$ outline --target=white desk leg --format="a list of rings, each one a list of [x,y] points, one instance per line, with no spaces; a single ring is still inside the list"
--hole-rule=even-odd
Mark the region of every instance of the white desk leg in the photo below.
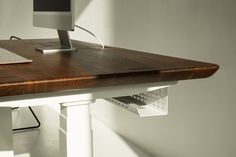
[[[12,124],[12,119],[11,108],[9,107],[0,107],[0,157],[14,157],[13,145],[13,141]]]
[[[60,126],[60,145],[61,157],[92,157],[93,155],[93,148],[92,135],[91,122],[90,109],[90,105],[91,101],[89,102],[82,102],[61,104]]]

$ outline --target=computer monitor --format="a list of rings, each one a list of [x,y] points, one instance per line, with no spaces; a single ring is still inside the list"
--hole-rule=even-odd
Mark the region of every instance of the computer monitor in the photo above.
[[[58,52],[73,51],[76,49],[72,47],[71,41],[69,37],[68,31],[70,31],[74,30],[75,18],[75,14],[74,10],[75,4],[75,0],[33,0],[33,25],[39,27],[49,28],[53,29],[57,29],[58,35],[59,35],[60,45],[57,47],[35,48],[38,50],[44,53]]]

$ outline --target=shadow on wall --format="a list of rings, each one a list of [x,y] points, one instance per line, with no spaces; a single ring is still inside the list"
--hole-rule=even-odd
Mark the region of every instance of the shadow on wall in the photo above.
[[[159,48],[160,44],[166,45],[165,38],[172,33],[170,22],[168,9],[173,2],[167,1],[157,0],[149,0],[145,1],[141,0],[118,0],[120,1],[113,0],[113,23],[114,37],[113,41],[116,46],[140,50],[151,51],[151,47],[155,49]],[[175,4],[179,2],[174,2]],[[161,40],[159,40],[161,36]]]
[[[109,128],[99,121],[95,119],[93,119],[94,137],[94,144],[95,150],[94,148],[95,154],[95,156],[102,156],[123,157],[153,157],[153,156],[149,154],[142,150],[143,149],[139,147],[135,144],[129,140],[120,135]],[[101,137],[103,137],[102,145],[101,143]]]
[[[234,156],[236,149],[230,146],[235,146],[235,137],[233,131],[236,127],[233,118],[236,115],[231,111],[235,110],[234,101],[233,91],[235,86],[231,78],[235,78],[235,70],[232,69],[235,63],[233,59],[235,55],[236,27],[235,19],[236,15],[236,1],[226,0],[218,0],[214,3],[210,0],[201,1],[171,0],[111,0],[113,4],[111,15],[113,22],[113,45],[132,49],[141,50],[148,52],[158,52],[167,55],[175,56],[212,62],[225,66],[224,73],[217,73],[217,78],[215,76],[208,79],[200,80],[186,81],[170,89],[170,112],[168,116],[142,119],[133,116],[125,111],[121,111],[115,107],[104,106],[109,115],[102,119],[107,125],[138,145],[146,151],[153,154],[153,156],[171,157],[224,156]],[[102,110],[99,116],[106,113]],[[227,107],[221,108],[224,103]],[[221,55],[223,51],[226,55]],[[231,92],[221,92],[225,90]]]
[[[92,0],[75,0],[75,18],[76,16],[75,20],[76,22],[76,18],[77,20],[84,11],[91,1]]]

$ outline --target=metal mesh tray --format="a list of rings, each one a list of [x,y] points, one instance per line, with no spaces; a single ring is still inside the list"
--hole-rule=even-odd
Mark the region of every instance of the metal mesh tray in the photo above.
[[[113,104],[117,105],[121,107],[137,114],[142,117],[153,116],[167,115],[168,113],[168,88],[162,88],[160,89],[159,89],[143,93],[128,96],[116,97],[110,98],[106,98],[105,100]]]

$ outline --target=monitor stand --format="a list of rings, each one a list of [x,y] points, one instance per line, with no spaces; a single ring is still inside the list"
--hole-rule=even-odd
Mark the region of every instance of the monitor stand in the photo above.
[[[72,51],[76,51],[76,48],[73,48],[72,45],[69,35],[67,31],[59,30],[57,30],[60,42],[60,46],[58,47],[48,47],[40,48],[36,48],[36,50],[41,52],[45,54],[51,53],[64,52]]]

